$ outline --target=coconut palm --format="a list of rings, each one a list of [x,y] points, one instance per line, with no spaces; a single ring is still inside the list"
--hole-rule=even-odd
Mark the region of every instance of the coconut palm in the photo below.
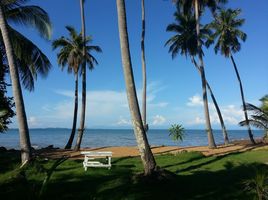
[[[85,123],[86,102],[86,57],[86,47],[85,49],[86,43],[86,30],[85,21],[84,6],[85,0],[80,0],[80,4],[81,20],[82,28],[81,28],[83,43],[83,48],[82,46],[83,52],[83,57],[81,69],[82,77],[82,105],[81,109],[80,126],[78,131],[78,135],[75,147],[75,149],[77,152],[80,148],[84,131]]]
[[[194,58],[197,54],[197,38],[195,30],[196,24],[195,18],[190,15],[182,15],[177,11],[174,15],[176,22],[167,26],[167,31],[175,33],[175,35],[170,38],[165,45],[170,45],[169,51],[171,54],[173,59],[179,54],[186,56],[190,56],[192,62],[198,71],[201,76],[201,70]],[[206,83],[209,91],[215,107],[220,121],[223,133],[225,145],[229,143],[228,135],[225,126],[221,113],[220,109],[218,105],[214,94],[207,80]],[[209,28],[201,26],[200,32],[202,46],[209,39],[210,39],[209,35],[211,34]]]
[[[27,3],[27,0],[5,0],[0,2],[0,26],[2,39],[0,44],[5,46],[6,60],[1,60],[7,64],[8,64],[16,110],[18,121],[20,138],[21,154],[21,160],[23,164],[27,163],[31,157],[31,147],[28,127],[21,87],[19,73],[22,73],[22,82],[27,86],[27,80],[28,77],[33,78],[39,73],[46,75],[46,69],[49,69],[50,65],[49,61],[35,45],[29,41],[24,41],[27,45],[25,46],[17,40],[19,37],[23,42],[24,37],[13,29],[7,24],[7,20],[9,20],[19,24],[36,28],[42,36],[48,38],[50,35],[50,22],[47,13],[39,7],[35,6],[23,6],[23,3]]]
[[[240,40],[245,41],[247,36],[246,34],[238,29],[244,24],[245,20],[243,19],[238,19],[239,14],[242,13],[240,9],[233,10],[231,9],[224,10],[222,9],[219,13],[214,15],[215,19],[209,26],[214,29],[215,33],[213,34],[213,38],[216,42],[214,49],[217,54],[219,50],[222,55],[228,58],[232,58],[231,59],[239,84],[240,90],[243,108],[246,124],[247,124],[248,132],[251,143],[255,144],[255,143],[249,122],[248,117],[245,100],[242,82],[239,73],[237,66],[234,59],[233,54],[234,53],[238,52],[241,48]]]
[[[31,157],[31,148],[30,143],[29,132],[26,115],[24,105],[22,93],[20,84],[18,71],[13,51],[12,44],[10,38],[6,21],[2,6],[1,4],[0,7],[0,28],[4,43],[6,51],[9,68],[10,76],[12,84],[13,93],[16,109],[18,120],[20,136],[21,153],[21,157],[22,163],[25,163],[29,161]]]
[[[65,147],[66,149],[70,149],[72,145],[75,133],[77,120],[78,100],[78,78],[79,70],[83,64],[84,56],[83,48],[84,44],[82,34],[78,34],[76,30],[73,27],[65,26],[69,33],[69,37],[62,37],[58,39],[53,41],[52,45],[53,49],[60,48],[60,51],[57,56],[59,65],[64,69],[68,65],[67,71],[70,73],[74,73],[75,77],[75,98],[74,113],[72,129],[68,142]],[[99,46],[93,46],[87,45],[92,42],[91,37],[86,37],[85,41],[86,43],[86,62],[88,65],[90,70],[94,69],[94,65],[98,63],[94,56],[90,55],[92,51],[99,52],[103,52]]]
[[[226,0],[175,0],[177,3],[177,7],[180,12],[181,10],[184,15],[188,15],[192,13],[194,13],[196,24],[197,46],[197,53],[199,61],[199,64],[201,76],[202,86],[203,96],[204,110],[206,125],[206,127],[208,135],[208,139],[209,147],[211,148],[215,148],[216,144],[213,135],[210,121],[208,103],[207,96],[206,79],[204,65],[202,51],[202,47],[200,36],[200,17],[206,7],[210,8],[213,13],[221,3],[225,3],[228,1]]]
[[[142,115],[143,125],[146,132],[147,132],[148,128],[149,128],[147,123],[146,120],[146,106],[147,84],[147,78],[146,69],[145,52],[145,16],[145,0],[141,0],[142,16],[142,26],[141,43],[141,47],[142,65],[143,82],[142,97]]]
[[[21,82],[24,87],[30,91],[34,90],[34,81],[37,79],[38,75],[42,77],[46,77],[51,67],[51,64],[49,60],[45,55],[35,44],[18,32],[13,28],[7,24],[9,33],[14,51],[15,60],[18,66],[18,70]],[[1,2],[2,6],[7,22],[12,22],[13,24],[17,24],[33,28],[39,32],[40,36],[46,39],[50,38],[51,32],[51,25],[49,17],[47,13],[41,8],[37,6],[28,5],[24,5],[28,0],[6,0]],[[4,56],[1,62],[7,64],[6,56]],[[4,46],[3,45],[3,40],[0,36],[0,45]]]
[[[73,27],[67,26],[66,27],[67,31],[68,29],[69,34],[69,38],[63,37],[53,41],[52,44],[53,50],[57,48],[61,48],[59,53],[57,54],[58,62],[59,66],[60,64],[62,71],[68,64],[67,72],[69,73],[73,73],[75,77],[75,90],[74,113],[73,117],[72,130],[68,141],[65,147],[65,149],[71,149],[73,141],[75,134],[77,121],[78,101],[78,73],[80,65],[82,61],[81,55],[79,54],[82,44],[82,40],[81,35],[77,34],[77,33]]]
[[[268,137],[268,95],[267,95],[260,99],[260,100],[262,103],[263,104],[259,107],[249,103],[246,103],[246,110],[252,113],[249,118],[248,121],[249,124],[257,128],[263,129],[265,131],[264,138]],[[247,124],[246,120],[244,120],[239,123],[242,126],[247,126]]]
[[[129,46],[126,17],[125,2],[124,0],[116,0],[117,5],[118,21],[119,35],[121,51],[122,63],[124,74],[126,86],[128,102],[135,134],[136,139],[138,148],[140,153],[142,162],[144,167],[144,174],[149,175],[153,173],[156,169],[156,163],[148,142],[148,140],[144,128],[137,98],[136,90],[133,73]]]

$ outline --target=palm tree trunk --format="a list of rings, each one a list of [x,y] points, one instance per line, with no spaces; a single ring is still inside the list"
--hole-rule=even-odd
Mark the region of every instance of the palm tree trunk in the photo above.
[[[83,44],[84,42],[83,49],[83,57],[84,57],[82,65],[82,103],[81,112],[80,123],[80,127],[78,131],[78,134],[75,149],[73,150],[78,151],[80,148],[84,131],[85,123],[86,102],[86,62],[85,58],[86,52],[85,45],[85,37],[86,29],[85,24],[84,5],[84,0],[80,0],[81,18],[82,26],[82,30]]]
[[[239,83],[241,96],[242,100],[243,108],[245,119],[246,124],[248,128],[248,132],[250,140],[252,144],[256,144],[254,139],[253,134],[251,130],[248,118],[248,114],[247,113],[245,100],[244,95],[242,83],[237,67],[233,57],[232,54],[230,54],[231,60],[233,64],[236,74],[237,78]]]
[[[22,164],[24,164],[30,160],[32,155],[31,152],[31,146],[29,132],[24,104],[22,92],[19,77],[18,71],[15,60],[12,46],[8,31],[7,25],[4,14],[2,6],[0,4],[0,27],[4,43],[7,56],[10,74],[12,85],[13,94],[15,103],[17,119],[18,119],[19,131],[20,136],[21,156],[21,160]]]
[[[223,118],[219,107],[217,103],[216,99],[210,86],[207,80],[206,79],[206,84],[209,91],[214,105],[217,112],[222,129],[224,141],[225,145],[229,144],[229,142],[228,133],[227,133]],[[191,58],[192,62],[198,71],[201,76],[201,72],[200,69],[195,60],[193,56],[191,56]]]
[[[133,74],[130,53],[128,37],[126,17],[125,4],[125,0],[117,0],[118,23],[119,29],[119,34],[121,51],[123,68],[125,80],[127,95],[129,107],[132,119],[133,126],[138,148],[141,156],[141,158],[144,168],[145,175],[149,175],[156,170],[156,163],[153,155],[149,145],[145,130],[143,125],[138,102]]]
[[[143,0],[141,1],[142,13],[142,28],[141,43],[141,47],[142,65],[143,83],[142,101],[142,115],[143,125],[146,132],[148,131],[148,125],[146,122],[146,105],[147,83],[146,67],[145,56],[145,46],[144,42],[145,38],[145,0]]]
[[[208,137],[208,142],[209,148],[216,148],[216,145],[212,131],[210,120],[208,104],[207,96],[206,83],[206,79],[205,74],[204,65],[201,47],[200,36],[200,32],[199,13],[199,9],[198,0],[195,0],[195,10],[196,28],[197,35],[198,49],[198,56],[200,64],[200,69],[202,84],[203,95],[204,111],[205,116],[206,126]]]
[[[65,149],[71,149],[72,145],[76,130],[77,119],[78,103],[78,73],[79,72],[75,73],[75,98],[74,113],[73,122],[72,129],[68,142],[65,147]]]

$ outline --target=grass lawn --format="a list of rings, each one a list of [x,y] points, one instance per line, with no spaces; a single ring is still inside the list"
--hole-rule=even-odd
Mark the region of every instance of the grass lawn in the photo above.
[[[84,171],[81,160],[67,160],[56,169],[51,178],[42,199],[98,199],[108,200],[112,199],[116,200],[125,199],[146,199],[150,200],[157,199],[199,199],[210,200],[224,199],[229,200],[240,199],[244,200],[253,198],[252,194],[244,190],[243,181],[254,176],[256,169],[268,169],[268,150],[258,150],[241,153],[235,153],[223,156],[217,156],[205,157],[201,154],[196,152],[182,153],[175,155],[160,155],[156,156],[156,160],[159,166],[176,174],[176,178],[172,180],[156,181],[138,181],[133,179],[133,175],[142,171],[142,165],[139,158],[116,158],[112,160],[112,170],[96,168],[89,168],[87,172]],[[8,152],[6,153],[0,153],[0,199],[36,199],[47,170],[56,161],[52,160],[48,161],[40,158],[30,166],[24,169],[19,169],[19,153]]]

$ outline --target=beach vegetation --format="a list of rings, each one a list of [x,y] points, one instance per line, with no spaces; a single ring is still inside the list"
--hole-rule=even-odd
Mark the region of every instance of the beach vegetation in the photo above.
[[[242,82],[236,62],[235,62],[233,54],[241,50],[241,45],[240,41],[246,42],[247,34],[240,30],[241,27],[244,23],[246,19],[238,18],[241,13],[241,9],[226,9],[228,10],[220,9],[219,13],[215,13],[214,17],[214,21],[210,23],[209,27],[215,31],[212,35],[213,40],[209,40],[213,43],[215,40],[215,48],[214,46],[215,54],[219,52],[226,57],[231,59],[239,85],[243,109],[245,120],[246,125],[248,129],[248,133],[251,143],[255,145],[255,142],[252,131],[250,127],[247,110],[246,108],[246,104],[243,87]]]
[[[82,101],[80,117],[80,125],[78,131],[76,143],[74,148],[77,152],[79,150],[81,145],[83,136],[85,129],[86,108],[86,73],[87,69],[86,55],[86,33],[85,14],[85,10],[84,8],[85,0],[80,0],[79,2],[80,6],[81,24],[81,30],[83,45],[82,51],[83,53],[83,58],[81,67],[82,81]],[[93,66],[88,66],[91,67]]]
[[[174,141],[179,142],[183,141],[183,140],[185,136],[185,130],[182,125],[178,124],[172,124],[174,125],[170,125],[172,126],[168,129],[170,138]]]
[[[255,193],[255,198],[253,199],[260,200],[267,200],[268,198],[268,172],[267,168],[262,168],[264,169],[255,169],[255,175],[249,179],[245,181],[244,182],[245,187],[244,189],[253,193],[254,195]]]
[[[61,49],[57,55],[58,60],[58,64],[61,66],[62,70],[67,66],[67,73],[73,73],[75,77],[74,110],[72,128],[70,136],[68,141],[64,149],[71,149],[75,134],[76,130],[77,117],[78,111],[78,77],[81,71],[81,67],[83,62],[83,46],[84,44],[82,34],[77,32],[74,28],[70,26],[66,26],[67,32],[68,30],[69,37],[65,37],[63,36],[53,41],[52,44],[53,49]],[[101,48],[98,46],[89,45],[92,43],[92,37],[88,36],[86,38],[86,62],[90,70],[93,70],[95,65],[99,64],[96,59],[92,54],[93,51],[98,53],[102,52]]]
[[[248,121],[250,125],[260,129],[263,129],[264,131],[264,135],[263,139],[266,140],[268,139],[268,111],[267,107],[268,101],[268,96],[266,95],[259,100],[262,102],[260,106],[258,107],[252,104],[248,103],[246,103],[246,107],[247,111],[251,113],[250,117]],[[242,126],[246,126],[247,124],[246,120],[244,120],[239,123]]]
[[[200,75],[201,77],[201,72],[200,68],[195,59],[195,57],[198,53],[197,48],[197,35],[195,30],[196,28],[196,20],[192,14],[185,15],[181,14],[178,9],[174,14],[175,22],[168,25],[166,31],[176,34],[170,38],[166,43],[165,46],[169,45],[169,53],[171,53],[173,59],[179,54],[186,57],[190,56],[192,62]],[[228,135],[226,129],[222,115],[215,96],[210,85],[206,79],[206,84],[215,107],[221,124],[225,144],[229,143]],[[208,42],[211,38],[211,32],[209,28],[200,24],[200,39],[202,46]]]
[[[135,135],[142,162],[144,167],[144,174],[145,176],[153,174],[157,170],[157,166],[154,157],[150,148],[149,144],[143,124],[137,97],[136,88],[133,73],[132,65],[131,60],[127,26],[126,15],[125,0],[117,0],[116,3],[117,7],[118,21],[119,35],[121,51],[122,64],[123,68],[126,87],[128,99],[128,103]]]
[[[11,124],[11,118],[15,116],[15,112],[13,111],[14,105],[13,98],[7,96],[7,87],[10,86],[6,83],[5,79],[5,75],[7,71],[6,66],[4,65],[1,66],[0,75],[0,133],[4,132],[8,130],[8,125]]]
[[[48,39],[51,34],[51,24],[47,13],[41,8],[37,6],[33,6],[23,5],[27,1],[13,0],[8,0],[6,1],[1,1],[0,6],[0,15],[1,43],[6,56],[2,58],[1,62],[8,65],[8,71],[10,75],[15,105],[19,128],[21,151],[21,162],[25,164],[31,159],[31,145],[28,126],[22,93],[20,79],[25,87],[31,91],[33,88],[33,83],[38,74],[42,76],[46,76],[51,66],[50,62],[38,47],[25,37],[10,26],[8,22],[11,21],[17,24],[33,28],[39,32],[41,36]]]
[[[227,0],[206,0],[202,1],[194,0],[176,0],[176,3],[178,11],[182,14],[186,16],[190,16],[194,15],[195,19],[195,31],[197,42],[196,47],[197,55],[199,62],[199,66],[202,86],[203,96],[204,113],[205,119],[206,128],[208,131],[208,144],[210,148],[216,148],[216,145],[211,126],[208,103],[207,94],[207,84],[205,72],[205,67],[203,57],[202,44],[200,32],[201,27],[200,24],[200,19],[202,15],[203,15],[206,8],[208,8],[213,12],[211,13],[215,13],[216,9],[227,2]]]

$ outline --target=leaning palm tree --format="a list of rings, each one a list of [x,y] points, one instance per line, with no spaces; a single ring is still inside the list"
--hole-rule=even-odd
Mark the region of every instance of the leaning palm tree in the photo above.
[[[169,52],[171,54],[173,59],[179,54],[183,55],[187,57],[190,56],[192,62],[198,71],[201,76],[201,70],[194,58],[197,54],[197,38],[195,30],[196,24],[195,18],[190,15],[183,15],[178,12],[175,12],[174,17],[176,21],[167,27],[167,31],[175,33],[175,35],[170,38],[165,45],[170,45]],[[209,91],[215,107],[221,124],[225,144],[229,143],[228,135],[225,126],[221,113],[220,109],[218,105],[214,94],[207,80],[206,81],[207,87]],[[211,32],[206,26],[204,27],[201,25],[200,33],[202,45],[209,40],[210,40],[210,36]]]
[[[201,15],[204,11],[206,7],[210,8],[212,12],[215,12],[216,8],[222,3],[226,3],[228,1],[226,0],[175,0],[177,2],[177,6],[178,10],[182,12],[184,15],[188,15],[192,13],[193,12],[195,17],[196,25],[197,45],[197,53],[199,61],[199,66],[201,75],[202,87],[203,95],[204,111],[206,124],[207,134],[208,132],[209,146],[211,148],[215,148],[216,144],[213,135],[210,121],[208,103],[207,96],[206,79],[204,65],[202,51],[202,46],[200,38],[200,17]]]
[[[78,34],[74,28],[69,26],[66,26],[66,30],[67,29],[69,33],[69,37],[62,37],[58,39],[53,41],[52,44],[53,50],[57,49],[55,48],[60,48],[60,51],[57,56],[58,58],[58,64],[61,66],[62,70],[68,65],[67,69],[68,73],[73,73],[75,76],[75,99],[73,121],[72,126],[72,130],[68,141],[65,147],[65,149],[71,149],[73,141],[75,134],[77,121],[78,101],[78,75],[79,69],[81,66],[83,59],[83,51],[82,53],[83,45],[83,39],[81,34]],[[91,38],[87,38],[87,42],[89,42]]]
[[[123,68],[126,86],[128,101],[130,111],[132,119],[133,126],[138,148],[140,153],[142,162],[144,167],[144,174],[149,175],[153,173],[157,168],[155,160],[149,145],[145,130],[143,124],[141,115],[137,98],[136,89],[134,80],[131,60],[130,53],[128,37],[127,24],[126,18],[125,1],[123,0],[116,0],[117,5],[118,21],[119,35]]]
[[[82,48],[83,52],[82,51],[83,55],[81,70],[82,76],[82,105],[81,109],[80,126],[78,131],[78,135],[75,147],[76,152],[77,151],[79,150],[81,145],[82,139],[84,132],[85,122],[86,104],[86,47],[85,49],[86,43],[86,30],[85,21],[84,6],[85,0],[80,0],[80,7],[81,17],[82,31],[81,29],[82,35],[83,44]]]
[[[237,18],[241,12],[240,8],[235,10],[229,9],[225,10],[221,9],[219,13],[214,15],[215,19],[209,26],[215,30],[215,32],[213,35],[213,40],[217,40],[214,49],[216,54],[219,50],[222,55],[228,58],[232,58],[231,59],[239,84],[240,90],[243,108],[244,114],[249,136],[251,143],[255,144],[252,131],[251,130],[248,118],[244,94],[242,83],[237,66],[234,60],[233,53],[237,52],[241,49],[241,45],[239,40],[245,41],[247,36],[246,34],[238,29],[244,24],[245,20],[243,19],[239,19]]]
[[[20,136],[21,154],[21,159],[22,163],[25,163],[29,161],[31,157],[31,147],[30,142],[29,131],[27,121],[24,104],[19,78],[18,69],[16,65],[16,61],[15,59],[14,52],[10,38],[8,30],[8,28],[4,14],[2,5],[0,5],[0,27],[2,36],[6,51],[9,68],[10,75],[12,84],[13,93],[16,109],[18,120]]]
[[[13,93],[18,121],[20,138],[21,154],[21,159],[22,163],[27,163],[31,157],[31,147],[28,127],[24,104],[20,82],[20,74],[22,74],[21,79],[24,85],[31,84],[38,73],[45,75],[47,71],[50,67],[50,63],[43,53],[32,43],[8,25],[7,20],[8,20],[24,25],[36,28],[42,36],[48,38],[50,35],[50,22],[47,13],[39,7],[35,6],[22,6],[28,0],[5,0],[0,2],[0,14],[1,44],[5,46],[6,59],[0,61],[6,64],[9,66],[9,72],[12,84]],[[23,41],[26,46],[22,46],[23,44],[19,42],[19,40]]]
[[[142,26],[141,43],[141,48],[142,66],[143,81],[142,98],[142,115],[143,125],[146,132],[147,132],[148,128],[149,128],[147,123],[146,120],[146,114],[147,108],[146,110],[147,104],[146,105],[147,98],[146,100],[147,90],[147,76],[146,69],[145,52],[145,0],[141,0],[142,16]]]

